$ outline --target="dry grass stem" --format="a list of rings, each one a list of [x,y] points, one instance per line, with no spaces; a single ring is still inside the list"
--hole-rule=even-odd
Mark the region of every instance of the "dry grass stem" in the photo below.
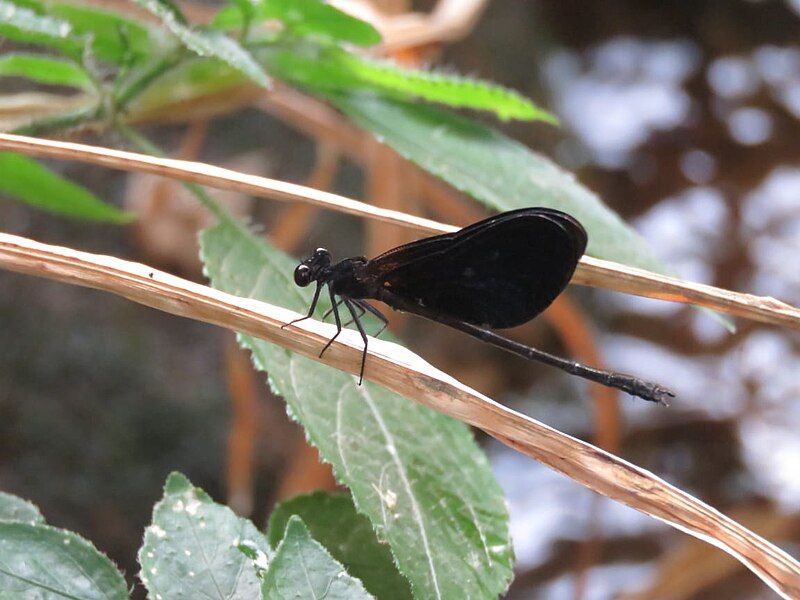
[[[403,347],[386,341],[371,339],[365,378],[434,409],[477,427],[509,446],[563,473],[591,489],[628,505],[725,550],[749,568],[785,598],[800,598],[800,564],[787,554],[734,521],[650,473],[589,444],[571,437],[495,402],[436,369]],[[333,334],[333,325],[310,320],[297,327],[281,329],[280,325],[298,317],[297,313],[261,302],[237,297],[176,277],[141,264],[43,244],[8,234],[0,234],[0,268],[112,292],[146,306],[253,335],[350,373],[358,373],[362,348],[356,331],[345,330],[321,360],[317,356],[319,349]]]
[[[70,142],[46,140],[19,135],[0,133],[0,150],[10,150],[33,156],[85,162],[128,171],[138,171],[205,185],[216,188],[234,190],[255,196],[287,201],[299,201],[350,214],[408,227],[426,233],[454,232],[456,227],[396,211],[381,208],[331,193],[317,190],[300,185],[242,173],[203,163],[164,158]],[[758,321],[800,329],[800,309],[772,298],[750,295],[686,281],[591,257],[583,256],[572,282],[641,296],[702,306],[721,312]]]
[[[137,153],[64,141],[56,141],[5,133],[0,133],[0,150],[9,150],[32,156],[65,160],[74,160],[127,171],[142,172],[175,179],[282,201],[300,201],[353,215],[367,217],[427,232],[456,231],[456,227],[444,225],[431,220],[412,216],[396,211],[381,209],[349,198],[299,185],[259,176],[243,174],[229,169],[198,162],[156,157]]]

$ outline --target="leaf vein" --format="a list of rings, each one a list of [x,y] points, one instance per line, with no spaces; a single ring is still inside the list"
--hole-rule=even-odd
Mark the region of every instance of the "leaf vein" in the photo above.
[[[389,453],[396,467],[410,499],[413,513],[419,529],[432,580],[434,590],[438,599],[442,597],[433,560],[427,533],[421,511],[404,466],[397,453],[394,439],[377,409],[370,394],[365,386],[360,386],[359,390],[377,423],[390,448]]]

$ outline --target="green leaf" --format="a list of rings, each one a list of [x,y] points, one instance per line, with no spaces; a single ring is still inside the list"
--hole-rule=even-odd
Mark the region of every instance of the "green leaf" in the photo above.
[[[183,19],[181,14],[171,5],[162,0],[136,0],[138,4],[142,6],[160,18],[164,24],[182,43],[185,47],[200,56],[216,58],[244,74],[263,87],[269,87],[268,78],[251,54],[234,40],[228,37],[219,31],[205,31],[189,27]]]
[[[44,523],[44,518],[38,508],[33,503],[13,495],[2,492],[0,492],[0,521],[15,521],[26,522],[31,524]]]
[[[530,100],[511,90],[490,82],[454,75],[418,70],[405,69],[387,61],[380,61],[341,52],[337,58],[352,73],[362,81],[386,91],[396,92],[407,96],[456,107],[495,112],[502,119],[541,120],[554,124],[558,123],[556,117],[533,104]]]
[[[349,495],[316,492],[312,494],[298,496],[276,506],[269,518],[268,541],[274,549],[281,540],[290,518],[294,515],[299,516],[308,528],[312,537],[326,548],[333,558],[344,565],[349,574],[361,581],[368,592],[382,600],[412,599],[409,583],[401,576],[393,562],[392,554],[388,546],[379,542],[368,519],[357,512]]]
[[[373,598],[365,589],[360,581],[347,574],[342,565],[333,558],[320,543],[312,538],[302,520],[296,516],[292,516],[289,520],[282,540],[265,573],[262,585],[262,598],[266,600],[275,600],[293,598],[309,598],[331,600],[367,600]]]
[[[227,507],[216,503],[202,490],[193,486],[186,477],[178,473],[171,473],[167,479],[162,500],[155,505],[151,525],[145,530],[144,543],[139,551],[140,577],[148,590],[150,598],[212,598],[222,600],[248,600],[257,597],[260,583],[247,557],[239,551],[238,546],[245,541],[266,553],[270,552],[266,539],[250,521],[239,517]]]
[[[333,46],[324,46],[303,42],[266,47],[257,54],[265,63],[270,73],[288,82],[305,87],[316,92],[332,92],[371,91],[400,100],[417,98],[456,107],[490,111],[504,119],[541,120],[557,124],[556,118],[516,92],[495,84],[475,79],[418,70],[405,69],[389,62],[360,57]]]
[[[92,34],[92,50],[98,58],[119,64],[125,61],[133,63],[142,61],[147,57],[157,52],[162,43],[157,32],[149,26],[121,15],[90,7],[72,4],[54,3],[50,5],[49,13],[69,23],[74,31],[81,34]]]
[[[0,76],[15,76],[24,77],[40,83],[69,86],[86,89],[90,89],[92,85],[89,75],[79,66],[73,62],[46,56],[23,53],[9,53],[0,56]]]
[[[429,106],[417,105],[365,95],[338,95],[332,97],[335,104],[357,124],[375,134],[385,143],[407,158],[494,210],[503,211],[532,206],[544,206],[560,209],[573,215],[585,226],[589,234],[587,253],[593,256],[663,273],[665,268],[638,234],[592,192],[577,181],[574,175],[562,169],[545,157],[508,138],[497,131],[468,118]]]
[[[123,224],[131,221],[133,217],[102,201],[86,189],[59,176],[30,158],[12,152],[0,152],[0,191],[29,205],[54,213],[87,220]]]
[[[351,490],[357,510],[369,518],[380,539],[389,543],[401,573],[408,579],[417,598],[496,598],[510,582],[513,557],[508,530],[508,516],[503,495],[484,456],[464,424],[440,414],[370,382],[358,387],[357,378],[266,342],[242,334],[239,342],[252,351],[256,367],[269,373],[270,386],[287,400],[289,414],[304,426],[308,439],[318,448],[323,459],[331,464],[339,481]],[[230,219],[201,234],[201,257],[214,287],[237,295],[266,301],[305,313],[311,299],[311,290],[296,287],[292,275],[297,261],[275,249]],[[330,304],[321,302],[320,313]]]
[[[51,527],[46,525],[15,522],[0,522],[0,598],[16,599],[29,598],[48,600],[78,599],[83,600],[125,600],[129,598],[124,578],[111,561],[89,542],[72,532]]]
[[[43,45],[54,48],[73,57],[79,57],[83,47],[83,40],[76,36],[69,23],[48,16],[40,15],[32,8],[17,5],[6,0],[0,0],[0,38],[4,37],[19,42]]]
[[[259,0],[254,3],[254,19],[260,21],[272,19],[280,20],[288,32],[299,37],[311,36],[337,42],[347,42],[361,46],[370,46],[380,43],[381,39],[380,33],[369,23],[352,16],[325,2],[318,0]],[[242,12],[231,6],[220,11],[213,21],[212,25],[221,29],[241,28],[243,24]]]

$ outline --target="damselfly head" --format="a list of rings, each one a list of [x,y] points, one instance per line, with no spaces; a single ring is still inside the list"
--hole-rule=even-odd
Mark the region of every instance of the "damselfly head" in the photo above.
[[[313,281],[318,279],[320,271],[330,266],[332,260],[330,252],[323,248],[318,248],[310,257],[302,261],[297,267],[294,272],[294,280],[296,284],[301,287],[306,287]]]

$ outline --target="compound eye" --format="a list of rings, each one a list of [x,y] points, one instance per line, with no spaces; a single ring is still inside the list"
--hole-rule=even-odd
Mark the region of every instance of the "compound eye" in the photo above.
[[[304,264],[301,264],[295,269],[294,274],[294,280],[296,284],[300,287],[305,287],[309,285],[311,281],[312,272],[310,267]]]

